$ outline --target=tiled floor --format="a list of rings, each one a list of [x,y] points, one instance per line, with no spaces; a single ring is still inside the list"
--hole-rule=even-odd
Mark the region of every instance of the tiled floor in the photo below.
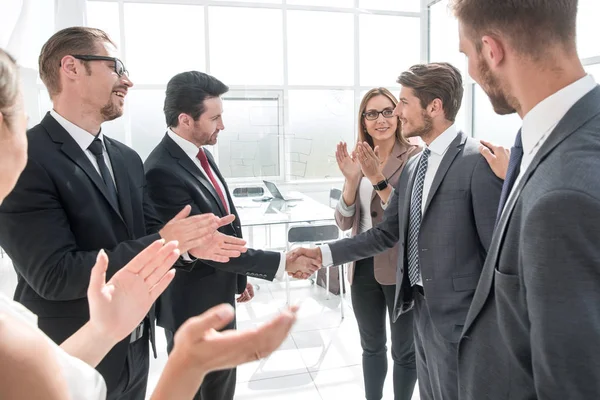
[[[300,304],[299,318],[290,335],[280,348],[266,359],[243,365],[238,368],[238,381],[235,400],[273,400],[277,399],[296,400],[332,400],[336,399],[353,400],[364,399],[364,390],[362,377],[361,352],[358,330],[351,306],[349,293],[346,297],[344,321],[340,316],[340,299],[336,295],[327,300],[325,290],[308,282],[296,281],[292,283],[291,302]],[[237,318],[239,329],[261,324],[269,319],[285,306],[285,290],[283,284],[252,280],[260,286],[251,302],[237,308]],[[167,359],[165,338],[161,328],[157,328],[157,349],[159,353],[157,360],[151,358],[148,394],[154,388]],[[5,257],[0,262],[0,291],[12,297],[16,280],[10,261]],[[391,362],[384,390],[384,400],[392,399]],[[414,390],[413,400],[418,399],[418,389]]]

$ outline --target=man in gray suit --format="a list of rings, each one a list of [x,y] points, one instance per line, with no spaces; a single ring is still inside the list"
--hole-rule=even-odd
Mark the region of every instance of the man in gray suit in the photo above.
[[[414,307],[414,328],[419,391],[422,399],[449,400],[458,399],[457,380],[457,345],[491,240],[502,183],[494,174],[479,150],[479,142],[456,130],[454,121],[460,106],[463,92],[461,74],[456,68],[445,62],[413,66],[399,77],[398,81],[402,86],[399,102],[395,111],[402,123],[402,132],[405,137],[421,137],[426,145],[425,150],[408,162],[391,196],[382,223],[371,229],[350,239],[345,239],[306,253],[314,257],[322,257],[323,266],[336,265],[373,256],[400,243],[396,282],[396,293],[394,319]]]
[[[466,321],[459,349],[459,384],[461,399],[600,399],[600,288],[600,88],[584,70],[575,48],[577,0],[455,0],[452,6],[459,21],[461,49],[468,57],[471,75],[488,94],[497,113],[504,114],[517,112],[524,121],[512,151],[499,209],[499,217],[483,272]]]

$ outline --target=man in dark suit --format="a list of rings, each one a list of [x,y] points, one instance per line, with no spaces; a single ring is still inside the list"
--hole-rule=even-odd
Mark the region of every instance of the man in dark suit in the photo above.
[[[225,239],[214,234],[218,226],[230,223],[233,218],[221,219],[214,216],[185,218],[190,210],[188,206],[165,226],[157,216],[146,194],[143,164],[134,150],[101,134],[101,124],[122,115],[125,95],[132,84],[122,63],[115,56],[116,48],[108,36],[98,29],[74,27],[59,31],[46,42],[40,56],[40,73],[53,101],[53,108],[42,121],[28,132],[28,163],[13,192],[5,200],[0,208],[0,243],[12,260],[19,278],[14,298],[38,315],[38,326],[54,341],[61,343],[89,320],[87,293],[91,270],[100,249],[104,249],[109,257],[108,278],[130,261],[137,253],[159,238],[178,241],[180,251],[206,246],[203,257],[218,258],[243,251],[243,242],[236,238]],[[152,311],[130,336],[115,346],[97,367],[106,381],[110,399],[144,399],[149,365],[148,341],[154,346],[154,316]]]
[[[479,142],[456,130],[454,120],[460,106],[463,92],[461,75],[457,69],[445,62],[414,66],[400,76],[398,80],[402,87],[396,112],[402,123],[402,132],[405,137],[419,136],[426,144],[424,151],[409,160],[390,199],[382,223],[362,234],[320,248],[320,255],[324,266],[340,264],[378,254],[400,242],[396,282],[395,318],[414,307],[414,329],[419,392],[422,399],[449,400],[458,399],[456,358],[458,341],[480,274],[491,239],[502,182],[492,171],[479,151]]]
[[[148,192],[160,216],[164,218],[171,218],[183,204],[192,204],[192,215],[211,213],[219,216],[236,215],[234,223],[221,228],[222,233],[242,238],[241,224],[227,185],[212,156],[203,146],[216,144],[219,132],[224,129],[221,96],[228,91],[228,87],[212,76],[196,71],[179,73],[170,80],[167,86],[164,110],[168,130],[163,139],[149,156],[145,163]],[[235,305],[235,294],[242,294],[238,302],[251,299],[252,287],[246,280],[246,275],[271,281],[277,276],[282,279],[286,271],[311,274],[320,267],[305,257],[296,258],[293,252],[285,256],[276,252],[249,249],[246,253],[225,263],[197,260],[190,272],[178,274],[171,285],[158,301],[158,324],[166,330],[168,353],[172,351],[174,332],[190,317],[199,314],[220,303]],[[232,400],[235,391],[236,369],[215,372],[207,375],[196,397],[205,400]],[[226,328],[235,329],[235,320]],[[195,256],[195,248],[189,253]]]
[[[459,350],[459,382],[461,399],[600,399],[600,365],[595,357],[600,350],[600,173],[600,88],[584,70],[575,48],[577,1],[505,0],[459,0],[452,4],[459,21],[461,51],[468,56],[472,75],[489,97],[498,114],[518,113],[524,122],[512,150],[499,208],[497,224],[480,281],[467,317]]]

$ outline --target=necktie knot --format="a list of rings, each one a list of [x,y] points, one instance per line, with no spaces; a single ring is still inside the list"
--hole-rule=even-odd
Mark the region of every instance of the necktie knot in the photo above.
[[[423,155],[422,158],[423,156],[426,160],[430,155],[431,151],[430,148],[426,147],[425,147],[423,151]]]
[[[520,129],[517,135],[516,134],[515,142],[513,147],[522,149],[522,140],[521,131]]]
[[[88,149],[94,156],[101,156],[103,153],[103,147],[102,142],[97,136],[89,146]]]

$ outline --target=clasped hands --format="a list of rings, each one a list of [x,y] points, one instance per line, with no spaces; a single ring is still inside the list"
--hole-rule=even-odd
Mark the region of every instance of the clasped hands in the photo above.
[[[319,248],[298,248],[291,251],[286,254],[286,271],[289,276],[299,279],[307,279],[322,267],[322,256]]]

